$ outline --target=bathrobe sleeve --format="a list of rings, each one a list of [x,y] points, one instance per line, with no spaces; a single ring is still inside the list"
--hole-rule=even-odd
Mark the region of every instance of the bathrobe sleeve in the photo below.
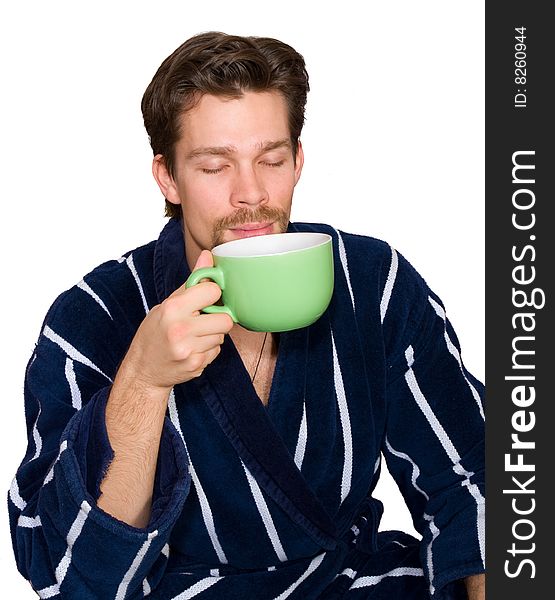
[[[382,448],[387,464],[407,503],[416,529],[422,535],[421,560],[434,598],[444,597],[445,587],[454,580],[484,571],[484,431],[483,386],[464,366],[458,340],[441,301],[428,287],[425,281],[401,255],[392,250],[384,272],[384,288],[382,304],[383,330],[387,361],[386,433]]]
[[[163,576],[169,552],[168,538],[186,497],[190,483],[186,453],[178,432],[167,417],[163,426],[150,522],[145,529],[137,529],[110,516],[98,507],[99,485],[113,455],[105,427],[104,414],[112,380],[134,329],[132,307],[126,307],[124,320],[115,303],[109,306],[96,295],[74,288],[60,297],[49,311],[25,376],[24,394],[28,441],[27,451],[12,483],[8,500],[12,541],[18,569],[41,598],[140,598],[156,586]]]

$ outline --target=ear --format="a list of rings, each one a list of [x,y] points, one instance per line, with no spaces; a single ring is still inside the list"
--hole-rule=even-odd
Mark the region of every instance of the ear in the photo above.
[[[301,142],[299,139],[297,150],[295,161],[295,185],[298,183],[302,170],[304,162],[304,154]]]
[[[174,204],[181,205],[181,200],[179,196],[176,184],[172,175],[169,173],[164,156],[159,154],[154,157],[152,165],[152,173],[165,199]]]

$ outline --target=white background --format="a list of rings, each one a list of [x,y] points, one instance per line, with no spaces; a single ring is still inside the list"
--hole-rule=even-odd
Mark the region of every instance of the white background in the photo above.
[[[311,81],[303,143],[307,161],[295,194],[292,219],[329,223],[342,230],[384,238],[409,259],[443,301],[462,345],[462,361],[479,378],[484,381],[484,2],[454,3],[443,0],[323,3],[292,1],[153,1],[80,3],[53,1],[10,2],[0,22],[1,90],[1,271],[2,391],[0,483],[6,493],[27,446],[22,392],[24,372],[46,312],[55,297],[100,263],[155,238],[164,223],[163,199],[150,174],[151,153],[140,113],[140,98],[160,62],[189,36],[207,30],[276,37],[294,46],[305,58]],[[8,589],[10,598],[36,597],[14,567],[5,502],[0,513],[0,561],[3,595]],[[410,518],[387,472],[375,493],[386,505],[382,527],[413,531]]]

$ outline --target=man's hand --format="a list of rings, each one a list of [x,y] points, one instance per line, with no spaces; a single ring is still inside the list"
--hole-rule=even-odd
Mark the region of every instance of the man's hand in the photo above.
[[[225,336],[233,326],[233,320],[226,314],[202,314],[201,309],[216,302],[222,293],[214,282],[202,282],[188,289],[182,286],[163,302],[152,309],[142,322],[116,375],[106,407],[106,427],[111,445],[114,451],[114,458],[102,483],[98,506],[111,515],[135,527],[146,527],[150,518],[153,489],[160,442],[169,394],[175,384],[188,381],[198,376],[218,355]],[[212,254],[203,250],[194,268],[212,265]]]
[[[135,378],[149,388],[169,391],[175,384],[185,382],[199,376],[202,372],[218,355],[225,336],[233,327],[233,320],[227,314],[210,314],[200,313],[201,309],[216,302],[222,293],[217,283],[204,281],[188,289],[183,285],[164,301],[149,312],[137,332],[124,361],[124,368],[134,373]],[[213,265],[212,254],[205,249],[199,257],[193,270]]]

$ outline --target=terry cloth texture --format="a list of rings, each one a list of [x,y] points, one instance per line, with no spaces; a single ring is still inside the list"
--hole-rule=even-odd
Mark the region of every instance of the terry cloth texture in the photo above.
[[[333,237],[335,272],[334,295],[325,314],[310,327],[280,334],[278,356],[268,406],[261,404],[233,342],[227,335],[220,354],[198,379],[173,387],[161,440],[151,519],[145,529],[132,528],[97,507],[100,484],[113,455],[103,418],[111,384],[135,332],[149,310],[170,295],[189,276],[180,221],[170,220],[158,239],[96,269],[55,301],[48,313],[26,372],[24,396],[29,445],[7,496],[17,568],[41,598],[87,599],[215,599],[310,600],[314,599],[435,600],[464,597],[459,578],[484,571],[484,432],[483,385],[463,367],[458,341],[441,302],[407,260],[387,244],[373,238],[340,232],[324,224],[291,223],[288,230],[327,232]],[[382,505],[371,496],[380,475],[382,455],[403,494],[421,540],[398,531],[378,531]]]

